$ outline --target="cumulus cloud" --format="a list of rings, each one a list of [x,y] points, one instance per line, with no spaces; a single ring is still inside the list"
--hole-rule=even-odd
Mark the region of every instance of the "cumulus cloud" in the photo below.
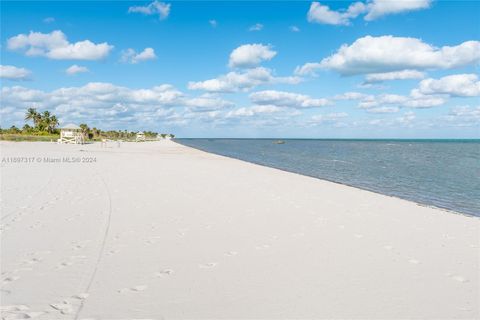
[[[457,74],[443,77],[439,79],[434,79],[430,78],[422,80],[419,85],[418,92],[422,94],[428,95],[437,94],[447,94],[451,96],[466,97],[473,97],[480,96],[480,82],[476,74]]]
[[[142,52],[138,53],[133,49],[129,48],[129,49],[123,51],[121,56],[120,61],[127,63],[136,64],[143,61],[152,60],[157,58],[155,54],[155,52],[153,48],[147,47],[149,48],[145,48]]]
[[[480,120],[480,106],[475,107],[465,106],[459,106],[452,108],[449,113],[449,115],[460,117],[472,117],[478,119],[476,120]]]
[[[238,47],[231,52],[229,60],[229,67],[239,67],[241,68],[258,66],[261,62],[270,60],[276,56],[277,52],[273,50],[270,45],[256,44],[247,44]]]
[[[358,2],[352,3],[347,9],[331,10],[329,6],[313,1],[307,14],[307,19],[309,22],[316,23],[334,25],[350,25],[352,19],[356,18],[360,15],[365,14],[364,19],[367,21],[371,21],[386,15],[399,13],[429,8],[432,0],[409,0],[405,1],[383,0],[373,0],[365,2]]]
[[[257,23],[253,25],[249,28],[249,31],[261,31],[263,28],[264,27],[263,24],[259,23]]]
[[[302,81],[297,77],[278,77],[273,74],[272,70],[262,67],[255,68],[241,71],[230,72],[215,78],[203,81],[195,82],[188,82],[188,88],[192,90],[202,90],[210,92],[230,92],[247,91],[255,87],[263,85],[283,83],[296,84]]]
[[[361,99],[358,104],[358,107],[368,110],[377,108],[388,107],[398,107],[421,108],[429,108],[442,105],[446,103],[447,98],[443,96],[431,95],[433,96],[417,94],[413,91],[410,95],[406,96],[403,95],[391,94],[369,95]],[[394,109],[390,109],[391,111]]]
[[[214,28],[216,28],[218,26],[218,22],[215,20],[209,20],[209,24]]]
[[[140,13],[146,15],[158,15],[161,20],[165,19],[169,16],[171,7],[171,5],[166,3],[155,0],[149,4],[145,6],[135,6],[129,7],[128,12],[131,13]]]
[[[9,50],[22,51],[28,56],[43,56],[51,59],[64,60],[97,60],[105,58],[114,47],[106,42],[97,44],[87,40],[81,41],[74,43],[70,43],[65,34],[61,31],[57,30],[46,34],[32,31],[28,34],[22,34],[9,38],[7,42],[7,46]]]
[[[249,97],[252,103],[259,105],[271,105],[279,107],[300,108],[316,108],[325,106],[331,103],[326,99],[318,99],[312,98],[307,95],[300,94],[288,92],[271,90],[266,90],[252,93]]]
[[[358,100],[365,99],[369,97],[373,97],[372,95],[368,95],[363,93],[355,92],[347,92],[342,94],[336,95],[334,97],[335,100]]]
[[[185,101],[185,105],[190,108],[191,111],[202,112],[212,111],[230,108],[235,106],[234,102],[228,101],[223,99],[218,96],[210,94],[204,94],[198,97],[189,99]]]
[[[366,21],[371,21],[386,15],[399,13],[418,10],[427,9],[431,6],[432,0],[409,0],[405,1],[385,0],[374,0],[368,4],[368,14],[364,17]]]
[[[29,80],[31,75],[31,71],[30,70],[9,65],[0,65],[0,78],[5,79],[7,79],[16,81],[25,80]]]
[[[62,122],[88,122],[97,125],[104,124],[114,126],[119,123],[136,123],[142,125],[147,122],[164,120],[168,118],[176,123],[182,123],[184,119],[182,115],[184,110],[196,111],[195,112],[230,108],[234,106],[233,102],[226,101],[216,96],[203,95],[199,97],[190,97],[170,85],[165,84],[145,89],[135,89],[119,86],[109,83],[92,82],[80,87],[66,87],[47,92],[18,86],[1,88],[2,99],[0,103],[1,109],[12,110],[12,114],[20,111],[20,121],[27,107],[35,107],[42,110],[49,110],[58,115]],[[12,120],[8,118],[1,121]]]
[[[379,107],[371,108],[367,109],[367,112],[372,113],[395,113],[399,111],[400,110],[399,107],[389,107],[385,106],[383,107]]]
[[[480,62],[480,41],[467,41],[455,46],[446,46],[439,48],[433,46],[415,38],[384,36],[377,37],[367,36],[358,39],[350,45],[345,44],[340,47],[337,52],[317,63],[307,63],[296,68],[296,73],[300,75],[314,74],[318,69],[326,69],[335,71],[343,75],[367,74],[376,73],[387,73],[396,71],[413,70],[444,69],[456,68],[474,64]]]
[[[447,116],[442,117],[446,122],[449,125],[460,127],[465,127],[478,126],[480,123],[480,106],[473,107],[468,105],[466,106],[458,106],[451,108]]]
[[[279,107],[270,105],[257,105],[255,106],[247,107],[243,107],[233,110],[229,111],[226,115],[226,118],[245,117],[250,117],[262,114],[267,114],[278,113],[282,111],[283,111],[283,109]]]
[[[307,14],[307,20],[310,22],[325,24],[338,25],[350,25],[350,19],[355,18],[366,10],[365,4],[361,2],[356,2],[350,5],[346,10],[340,11],[331,10],[327,5],[323,5],[318,2],[312,2],[309,10]]]
[[[425,77],[425,73],[415,70],[403,70],[399,71],[380,73],[375,73],[367,74],[365,78],[365,83],[375,83],[394,80],[416,79],[420,79]]]
[[[341,127],[346,125],[347,124],[343,121],[349,116],[347,113],[343,112],[337,112],[335,113],[319,114],[311,116],[306,122],[307,125],[312,126],[325,125],[329,125],[337,127]]]
[[[69,75],[74,75],[80,73],[84,73],[89,71],[88,68],[87,68],[83,66],[79,66],[75,64],[66,69],[65,72]]]

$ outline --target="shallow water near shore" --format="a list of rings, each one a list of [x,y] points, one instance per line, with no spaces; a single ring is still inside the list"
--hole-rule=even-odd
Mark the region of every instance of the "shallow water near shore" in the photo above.
[[[480,217],[480,140],[316,140],[286,139],[280,141],[276,139],[175,139],[179,143],[206,151],[292,172],[349,185],[396,197]]]

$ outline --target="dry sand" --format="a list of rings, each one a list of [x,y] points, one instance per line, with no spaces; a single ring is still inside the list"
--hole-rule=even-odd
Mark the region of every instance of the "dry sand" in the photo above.
[[[98,145],[58,145],[51,143],[21,143],[1,142],[2,159],[17,157],[32,158],[33,162],[1,163],[1,239],[2,319],[137,319],[190,318],[229,319],[332,318],[393,319],[406,318],[429,319],[479,319],[480,219],[444,211],[358,189],[202,152],[167,141],[146,143],[123,143],[119,149],[113,142],[105,149]],[[47,157],[51,159],[70,157],[70,161],[93,157],[97,162],[45,162]]]

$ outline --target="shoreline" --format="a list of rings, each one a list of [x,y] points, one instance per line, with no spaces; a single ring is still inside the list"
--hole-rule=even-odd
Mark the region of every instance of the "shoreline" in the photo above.
[[[1,143],[2,156],[72,157],[95,158],[95,162],[22,163],[2,165],[2,223],[1,228],[2,312],[7,320],[34,315],[37,320],[49,319],[220,318],[313,318],[358,319],[441,318],[458,319],[475,318],[480,315],[479,296],[480,220],[434,208],[420,206],[413,202],[307,176],[203,151],[171,141],[128,143],[101,148],[100,144],[76,145]]]
[[[332,183],[357,189],[370,192],[376,194],[401,200],[413,203],[419,206],[436,209],[450,213],[480,219],[480,215],[457,211],[447,208],[419,202],[412,199],[403,198],[399,196],[382,193],[381,192],[364,187],[357,186],[342,182],[337,181],[322,177],[318,177],[304,173],[297,172],[278,167],[266,165],[258,162],[246,160],[209,151],[201,148],[183,144],[175,139],[172,141],[183,146],[207,153],[241,161],[268,168],[276,169],[285,172],[291,173]],[[383,141],[380,139],[289,139],[292,140],[314,140],[337,141],[345,140],[346,141],[353,141],[357,140],[362,141]],[[267,139],[260,139],[263,140],[275,140],[269,138]],[[390,139],[385,139],[385,141],[392,140]],[[411,141],[407,139],[402,141]],[[469,139],[460,139],[464,141]],[[223,138],[228,140],[231,138]],[[283,140],[289,140],[288,138]],[[443,140],[442,138],[437,140]]]

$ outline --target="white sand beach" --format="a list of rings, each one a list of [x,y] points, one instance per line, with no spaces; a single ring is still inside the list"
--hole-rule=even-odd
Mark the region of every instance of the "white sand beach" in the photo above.
[[[252,164],[195,150],[170,141],[111,144],[102,149],[100,144],[78,145],[57,145],[53,143],[1,142],[1,160],[24,156],[23,163],[1,163],[1,319],[305,319],[480,319],[480,219],[419,205],[414,203],[346,186]],[[75,162],[82,159],[96,162]]]

